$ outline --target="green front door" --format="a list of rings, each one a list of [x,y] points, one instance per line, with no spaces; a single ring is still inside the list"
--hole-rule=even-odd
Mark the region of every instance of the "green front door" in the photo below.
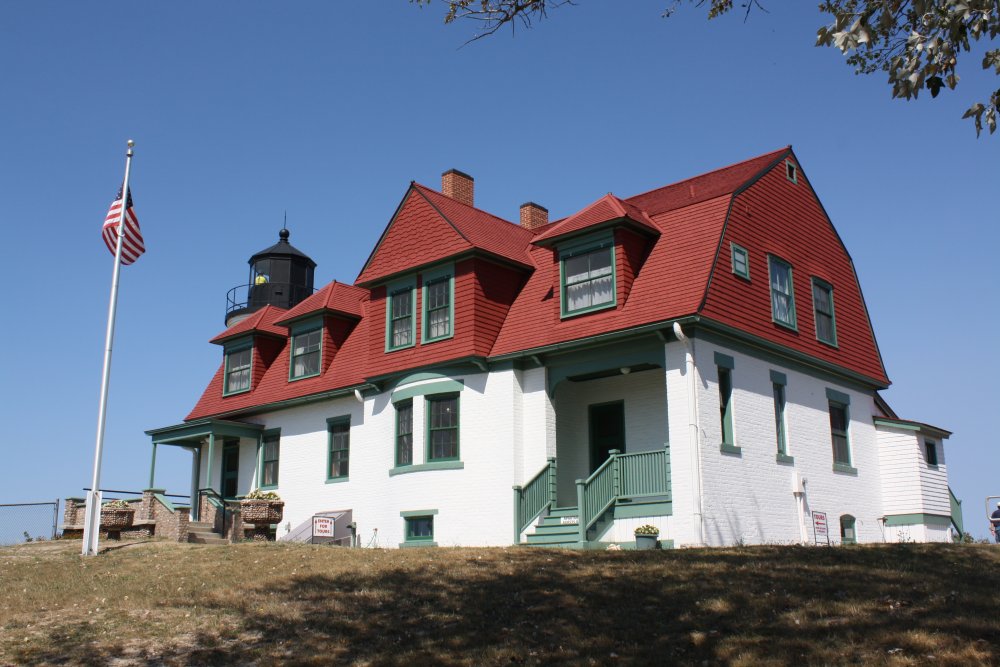
[[[223,450],[222,475],[222,497],[227,500],[236,498],[238,490],[239,450],[239,441],[234,440],[225,442]]]
[[[625,435],[624,404],[623,400],[611,403],[598,404],[589,406],[590,462],[590,469],[591,473],[609,458],[609,451],[615,449],[622,453],[626,451]]]

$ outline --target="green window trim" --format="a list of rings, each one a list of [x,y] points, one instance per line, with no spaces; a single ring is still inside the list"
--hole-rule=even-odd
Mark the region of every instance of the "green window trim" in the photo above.
[[[716,366],[731,370],[735,368],[735,361],[732,356],[716,351],[714,354],[714,362]]]
[[[747,249],[731,241],[731,256],[732,272],[736,275],[750,281],[749,258]]]
[[[847,514],[839,516],[841,539],[842,544],[857,544],[856,527],[856,520],[854,516]]]
[[[723,447],[735,448],[733,421],[733,396],[732,371],[731,367],[717,365],[718,375],[719,403],[720,407],[720,421]]]
[[[454,334],[454,317],[455,313],[454,304],[455,276],[453,267],[449,266],[430,271],[425,271],[422,275],[422,300],[423,334],[422,341],[426,343],[451,338]]]
[[[253,343],[244,341],[238,344],[224,347],[224,362],[223,397],[247,392],[252,389],[253,365]],[[238,389],[229,389],[235,376],[239,384]],[[239,366],[233,367],[233,362],[238,358]]]
[[[851,402],[850,395],[830,388],[826,388],[826,396],[828,400],[843,404],[849,406]]]
[[[772,313],[772,321],[781,326],[797,331],[794,294],[794,276],[791,264],[774,255],[768,255],[769,263],[769,279]]]
[[[398,475],[437,470],[457,470],[464,469],[464,462],[458,460],[437,461],[421,464],[415,464],[398,466],[389,470],[389,476],[392,477]]]
[[[399,545],[400,547],[421,546],[438,546],[434,541],[434,518],[438,513],[438,509],[428,510],[402,511],[400,515],[404,522],[404,542]]]
[[[820,278],[812,277],[812,290],[814,317],[814,323],[817,340],[837,348],[837,342],[833,286]]]
[[[786,159],[785,164],[785,171],[786,179],[795,185],[797,183],[797,179],[798,169],[796,164],[790,159]]]
[[[323,329],[322,323],[311,322],[300,329],[293,327],[289,348],[289,381],[293,381],[318,376],[322,368]],[[301,351],[297,347],[301,340],[302,347]],[[301,361],[301,371],[297,366]]]
[[[258,489],[273,489],[279,486],[280,440],[280,429],[269,429],[262,432],[258,444]],[[273,445],[273,449],[269,450],[269,445]]]
[[[416,343],[416,282],[414,278],[389,284],[386,289],[386,335],[385,348],[386,352],[413,347]]]
[[[413,465],[413,400],[408,398],[394,403],[395,414],[394,445],[394,458],[396,468]]]
[[[350,447],[350,415],[327,419],[327,427],[328,437],[326,478],[327,482],[338,481],[347,481],[349,477]]]
[[[425,461],[429,463],[444,461],[460,461],[460,395],[456,393],[428,395],[425,400]]]
[[[392,402],[399,402],[406,399],[429,394],[454,393],[461,392],[464,388],[464,380],[442,379],[415,385],[404,385],[400,388],[393,391],[391,398]]]
[[[596,237],[587,237],[574,243],[561,246],[559,254],[560,276],[560,310],[561,318],[565,318],[605,309],[617,307],[617,277],[614,240],[612,234],[604,234]],[[569,306],[569,297],[571,290],[585,287],[592,289],[587,295],[591,304],[574,307]],[[594,304],[596,293],[594,288],[606,282],[610,276],[610,297]],[[582,264],[585,258],[587,266],[584,272]],[[577,266],[568,267],[569,263]],[[577,273],[570,274],[570,270]]]
[[[828,399],[831,436],[834,470],[840,472],[856,473],[857,471],[852,466],[849,431],[850,427],[850,410],[848,404],[832,399]]]

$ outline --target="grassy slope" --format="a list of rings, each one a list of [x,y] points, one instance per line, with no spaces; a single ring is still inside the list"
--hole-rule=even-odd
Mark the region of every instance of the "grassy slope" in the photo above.
[[[1000,652],[1000,549],[982,545],[907,545],[840,548],[761,547],[653,552],[583,552],[524,549],[353,550],[295,545],[257,544],[217,547],[148,542],[116,548],[94,559],[78,557],[79,542],[31,544],[0,550],[0,663],[120,664],[446,664],[782,664],[993,664]]]

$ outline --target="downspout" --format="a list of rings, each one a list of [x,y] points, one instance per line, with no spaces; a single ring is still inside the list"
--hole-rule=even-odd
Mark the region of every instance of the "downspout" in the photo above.
[[[691,465],[693,473],[693,504],[692,519],[694,530],[694,542],[696,546],[704,546],[703,509],[701,439],[698,421],[697,386],[693,341],[685,335],[679,322],[674,322],[673,331],[676,337],[685,346],[685,356],[686,372],[688,383],[688,413],[691,448]]]

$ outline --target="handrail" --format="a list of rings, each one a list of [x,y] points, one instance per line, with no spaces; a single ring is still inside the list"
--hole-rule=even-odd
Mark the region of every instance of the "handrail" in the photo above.
[[[225,499],[216,491],[213,488],[207,487],[198,490],[199,504],[200,506],[200,499],[202,494],[206,495],[210,501],[214,500],[214,504],[222,510],[222,534],[224,538],[227,534],[227,508]],[[199,506],[199,520],[201,519]]]
[[[964,535],[964,519],[962,515],[962,501],[957,499],[949,485],[948,489],[949,493],[951,516],[951,520],[953,524],[958,531],[960,535]]]
[[[623,498],[632,498],[669,495],[671,489],[669,472],[669,447],[663,449],[623,454],[616,450],[609,450],[610,457],[587,478],[576,480],[579,518],[579,541],[585,543],[588,530],[599,521],[606,511]]]
[[[544,467],[530,480],[522,486],[518,485],[513,486],[514,496],[515,543],[520,543],[520,533],[536,518],[545,510],[556,504],[556,461],[555,457],[549,457]]]

